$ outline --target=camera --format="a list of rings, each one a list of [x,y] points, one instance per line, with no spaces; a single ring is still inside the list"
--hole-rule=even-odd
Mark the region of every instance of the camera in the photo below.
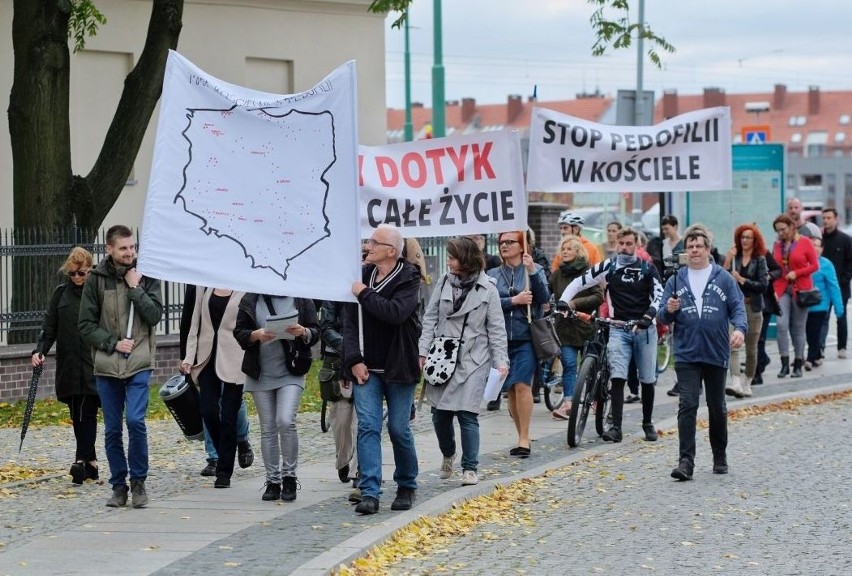
[[[664,270],[664,279],[666,279],[682,267],[688,265],[688,256],[685,252],[681,252],[663,258]]]

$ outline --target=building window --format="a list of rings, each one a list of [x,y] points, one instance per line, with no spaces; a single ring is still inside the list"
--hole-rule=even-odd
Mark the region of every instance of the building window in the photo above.
[[[850,122],[850,115],[848,114],[842,114],[839,119],[839,123],[842,125],[848,125]]]

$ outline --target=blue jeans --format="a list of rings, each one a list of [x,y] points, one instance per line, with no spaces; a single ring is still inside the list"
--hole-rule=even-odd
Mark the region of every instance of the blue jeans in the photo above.
[[[463,470],[477,471],[480,439],[479,432],[478,414],[466,411],[456,411],[442,410],[432,407],[431,411],[433,424],[441,452],[444,457],[449,457],[457,454],[453,419],[455,417],[459,420],[462,451],[461,465]]]
[[[237,416],[237,443],[249,441],[249,424],[247,414],[246,403],[242,400]],[[205,424],[203,425],[205,449],[209,460],[218,460],[218,453],[215,447]],[[221,408],[221,400],[220,405]]]
[[[413,435],[410,428],[410,417],[416,383],[386,382],[382,375],[370,372],[368,380],[363,384],[355,384],[353,394],[358,422],[357,451],[360,474],[359,486],[363,495],[378,498],[381,493],[382,469],[381,439],[383,416],[383,401],[387,400],[388,412],[388,430],[394,453],[395,469],[393,477],[399,488],[417,489],[418,464]]]
[[[640,383],[651,384],[656,382],[657,344],[656,331],[653,326],[649,329],[639,330],[635,333],[617,329],[610,329],[608,344],[608,350],[611,378],[616,379],[627,380],[631,358],[635,359]]]
[[[573,396],[577,374],[577,360],[580,349],[576,347],[562,344],[561,349],[562,378],[563,392],[563,398],[571,400]]]
[[[128,473],[131,480],[146,480],[148,471],[148,445],[145,418],[148,406],[149,381],[152,370],[145,370],[125,379],[96,376],[96,382],[101,401],[105,430],[105,450],[111,473],[109,482],[113,487],[126,485]],[[128,447],[125,455],[123,440],[123,423],[126,408],[126,424],[128,432]]]

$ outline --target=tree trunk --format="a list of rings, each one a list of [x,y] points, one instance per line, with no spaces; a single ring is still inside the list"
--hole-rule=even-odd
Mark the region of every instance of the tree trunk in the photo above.
[[[71,167],[69,112],[70,55],[68,45],[69,18],[72,8],[70,0],[14,0],[13,32],[14,74],[8,112],[13,163],[14,226],[22,235],[16,241],[26,243],[30,228],[53,230],[70,227],[73,223],[92,230],[99,226],[122,192],[161,92],[168,49],[176,48],[182,25],[183,0],[153,0],[145,46],[138,62],[126,79],[121,98],[97,160],[87,177],[74,176]],[[17,256],[13,263],[12,312],[27,317],[45,309],[52,287],[47,277],[55,278],[56,258],[42,256]],[[10,332],[9,343],[32,341],[32,332]],[[54,243],[61,240],[54,234],[45,236],[43,241]],[[43,267],[43,273],[34,278],[34,266]]]

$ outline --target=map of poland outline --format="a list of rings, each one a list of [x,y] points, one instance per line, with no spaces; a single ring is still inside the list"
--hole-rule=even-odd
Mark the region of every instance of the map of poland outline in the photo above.
[[[235,106],[227,109],[187,109],[187,125],[181,134],[187,143],[187,161],[183,169],[183,183],[173,202],[182,202],[185,212],[201,220],[200,231],[206,235],[229,240],[240,246],[252,269],[269,269],[286,281],[290,263],[320,241],[331,235],[325,210],[329,188],[326,176],[336,161],[334,119],[331,111],[311,112],[292,110],[279,114],[270,108],[246,109]]]

